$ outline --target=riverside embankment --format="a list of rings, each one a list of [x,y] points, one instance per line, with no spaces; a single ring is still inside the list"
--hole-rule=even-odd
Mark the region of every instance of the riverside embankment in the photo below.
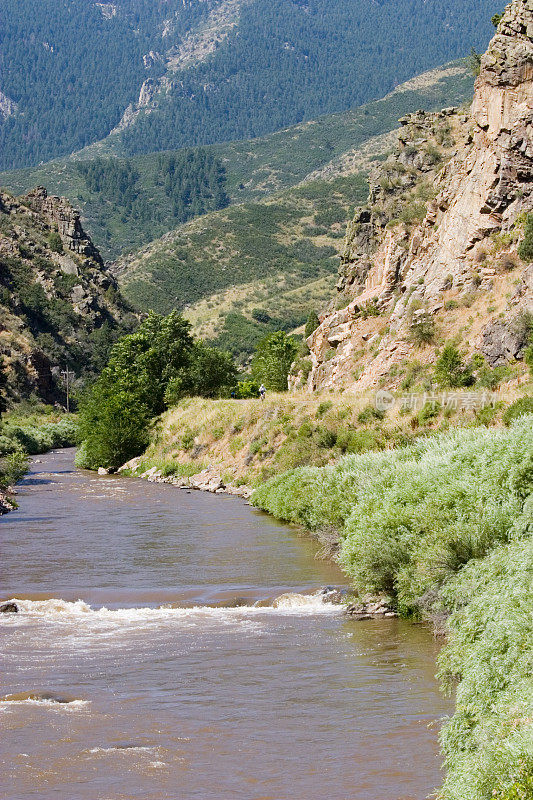
[[[448,639],[440,660],[442,681],[451,689],[457,687],[457,710],[441,736],[448,769],[442,797],[446,800],[509,800],[533,797],[533,693],[530,674],[533,646],[533,414],[518,417],[507,429],[471,428],[428,437],[395,451],[348,456],[332,467],[295,469],[270,480],[253,494],[253,503],[280,519],[298,523],[314,531],[336,529],[340,542],[338,560],[352,580],[355,591],[389,595],[402,613],[432,619]]]
[[[149,446],[142,456],[125,465],[127,473],[186,487],[237,494],[246,497],[269,478],[299,467],[320,467],[336,464],[343,456],[391,449],[407,445],[421,438],[456,427],[460,428],[478,426],[482,423],[497,427],[506,424],[520,411],[533,410],[533,400],[523,394],[529,386],[507,385],[496,391],[449,392],[437,394],[418,391],[393,397],[394,404],[385,411],[376,406],[376,393],[358,397],[342,393],[321,395],[269,393],[265,402],[254,399],[246,400],[185,398],[159,418],[152,428]]]

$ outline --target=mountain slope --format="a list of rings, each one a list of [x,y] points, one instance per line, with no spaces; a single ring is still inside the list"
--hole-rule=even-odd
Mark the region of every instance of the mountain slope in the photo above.
[[[490,32],[490,17],[503,3],[491,0],[382,0],[370,6],[366,0],[256,0],[242,5],[238,24],[211,57],[189,69],[181,68],[165,77],[161,93],[154,98],[158,109],[153,113],[141,113],[133,126],[124,131],[123,142],[127,154],[255,137],[321,115],[357,106],[392,90],[396,85],[425,70],[469,53],[471,47],[485,46]]]
[[[501,0],[385,0],[373,3],[370,14],[367,0],[186,0],[116,0],[107,4],[79,0],[5,0],[0,38],[0,170],[28,165],[70,153],[106,138],[112,131],[117,154],[123,155],[255,137],[328,112],[339,111],[383,95],[403,80],[487,43],[491,14],[501,9]]]
[[[400,86],[387,97],[350,111],[323,117],[247,142],[238,142],[204,148],[208,159],[215,159],[225,172],[222,187],[233,204],[258,199],[300,183],[309,175],[323,171],[326,176],[360,171],[368,166],[369,158],[390,149],[390,140],[380,138],[397,127],[399,117],[418,108],[435,109],[447,105],[458,105],[470,100],[473,90],[473,79],[470,69],[462,62],[456,62],[420,76]],[[38,167],[0,174],[0,184],[17,194],[22,194],[37,185],[45,185],[51,193],[67,197],[81,209],[84,224],[106,258],[115,258],[125,251],[137,248],[173,229],[182,221],[177,216],[173,199],[167,192],[161,162],[184,157],[182,152],[163,154],[154,153],[118,160],[106,158],[102,160],[110,172],[122,171],[128,175],[130,193],[123,198],[120,191],[111,192],[88,183],[84,176],[87,166],[75,158],[53,161]],[[84,154],[89,163],[98,163],[99,150],[89,148]],[[194,157],[199,151],[189,151],[187,157]],[[135,197],[132,206],[131,191]]]
[[[338,267],[338,258],[345,224],[354,206],[366,195],[367,185],[363,176],[357,175],[329,181],[316,181],[274,196],[259,203],[246,203],[204,216],[167,235],[138,253],[115,264],[113,268],[124,294],[135,307],[167,313],[174,308],[184,310],[194,323],[196,334],[210,338],[226,331],[227,335],[219,342],[239,356],[249,353],[255,342],[270,329],[252,318],[252,310],[258,306],[265,310],[263,316],[275,318],[277,327],[292,329],[304,323],[309,311],[309,301],[302,298],[306,286],[314,285],[313,300],[320,308],[324,296],[330,294]]]
[[[465,356],[482,355],[491,368],[506,368],[521,360],[533,326],[533,272],[531,247],[518,246],[533,223],[533,8],[530,0],[516,0],[507,9],[486,55],[482,59],[471,116],[448,109],[436,114],[417,113],[404,119],[398,148],[374,177],[368,205],[358,209],[348,231],[341,267],[338,304],[345,307],[324,316],[321,324],[308,341],[313,366],[294,381],[311,389],[340,387],[356,392],[385,387],[396,389],[412,384],[415,373],[419,381],[434,364],[446,340],[459,341]]]
[[[136,324],[136,320],[123,301],[114,278],[105,270],[100,255],[81,227],[78,214],[67,201],[57,197],[48,197],[44,189],[38,189],[19,200],[6,193],[0,193],[0,349],[7,372],[9,397],[14,401],[34,395],[47,403],[64,399],[60,373],[68,367],[79,378],[98,371],[105,365],[109,349],[113,341]]]

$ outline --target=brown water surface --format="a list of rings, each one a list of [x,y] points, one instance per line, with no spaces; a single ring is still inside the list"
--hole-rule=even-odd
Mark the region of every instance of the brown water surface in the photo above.
[[[8,800],[193,800],[423,800],[440,781],[436,723],[449,709],[434,681],[436,646],[428,630],[395,620],[357,623],[344,618],[339,609],[312,595],[322,585],[343,583],[342,575],[334,566],[315,559],[316,545],[234,498],[186,492],[133,479],[97,476],[74,470],[72,450],[42,456],[20,488],[19,510],[1,520],[1,599],[19,598],[22,614],[0,616],[1,674],[0,795]],[[286,594],[275,606],[263,603]]]

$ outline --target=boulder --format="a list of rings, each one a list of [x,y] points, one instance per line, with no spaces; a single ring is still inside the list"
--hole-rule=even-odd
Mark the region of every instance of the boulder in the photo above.
[[[395,610],[383,599],[364,598],[363,600],[351,605],[346,608],[346,614],[352,618],[358,621],[370,619],[375,619],[380,617],[393,618],[398,616]]]
[[[7,602],[0,605],[0,613],[18,613],[19,609],[16,603],[14,602]]]
[[[326,586],[321,589],[318,594],[323,597],[324,602],[335,604],[340,604],[346,601],[348,594],[349,594],[348,589],[330,586]]]
[[[514,327],[499,320],[492,320],[485,328],[482,333],[481,350],[491,367],[502,365],[519,356],[526,342],[526,334],[517,326]]]

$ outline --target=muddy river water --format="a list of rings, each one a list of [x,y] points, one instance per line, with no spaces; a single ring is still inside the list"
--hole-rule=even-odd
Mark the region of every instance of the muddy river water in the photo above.
[[[0,520],[1,601],[17,597],[22,613],[0,616],[0,796],[9,800],[193,800],[423,800],[440,782],[437,730],[451,704],[440,695],[434,675],[437,645],[427,629],[396,620],[354,622],[313,594],[321,586],[346,582],[335,566],[315,558],[316,544],[234,498],[187,491],[128,478],[100,477],[74,469],[72,450],[41,456],[19,489],[19,510]]]

